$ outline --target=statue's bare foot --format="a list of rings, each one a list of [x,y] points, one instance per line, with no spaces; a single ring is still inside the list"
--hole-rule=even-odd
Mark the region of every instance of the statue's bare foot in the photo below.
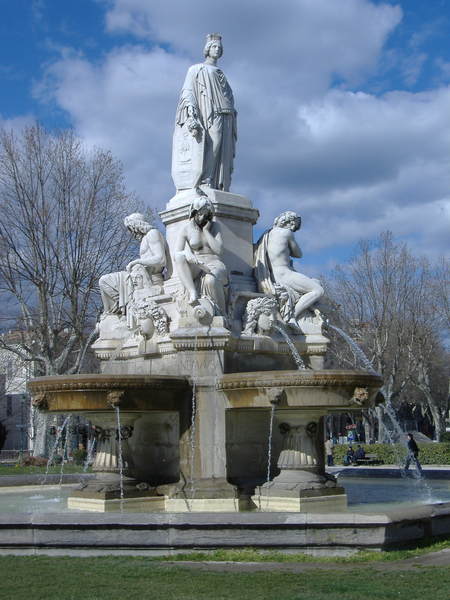
[[[194,306],[198,305],[198,298],[196,294],[191,294],[189,297],[188,303],[192,306]]]

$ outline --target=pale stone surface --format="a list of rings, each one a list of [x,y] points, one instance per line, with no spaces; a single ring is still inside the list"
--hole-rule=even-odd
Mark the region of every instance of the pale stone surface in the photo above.
[[[292,512],[323,513],[327,514],[346,510],[347,506],[347,496],[343,493],[333,493],[335,494],[311,497],[303,497],[299,496],[295,497],[279,496],[274,495],[266,496],[253,496],[252,501],[265,512]]]
[[[144,214],[134,213],[125,218],[124,223],[136,239],[140,240],[140,256],[128,264],[125,271],[106,274],[100,278],[99,285],[102,298],[104,311],[98,326],[100,340],[114,339],[119,340],[124,340],[135,334],[139,333],[146,337],[152,337],[156,331],[160,336],[167,332],[169,318],[162,307],[157,306],[157,298],[163,294],[163,271],[168,278],[172,272],[170,253],[163,235],[149,223],[145,219]]]
[[[106,499],[83,497],[69,497],[67,505],[69,509],[103,513],[110,512],[152,512],[165,510],[165,496],[151,496],[149,497],[127,498],[122,501],[119,499]]]
[[[199,196],[191,203],[189,219],[180,231],[173,249],[174,261],[179,278],[187,296],[186,300],[192,306],[197,306],[200,298],[205,297],[211,302],[213,314],[226,315],[227,310],[225,288],[228,284],[228,278],[226,266],[220,259],[223,246],[221,231],[218,222],[213,222],[214,209],[207,196]]]
[[[301,219],[293,211],[288,211],[276,217],[273,227],[265,232],[256,245],[255,254],[255,273],[260,291],[274,296],[279,299],[281,316],[285,322],[298,326],[299,317],[317,302],[324,292],[319,282],[306,276],[293,269],[291,257],[296,258],[302,258],[302,252],[295,239],[294,234],[300,227]]]
[[[276,321],[276,315],[278,311],[278,305],[275,299],[276,298],[266,297],[252,299],[247,303],[244,318],[244,328],[242,332],[243,335],[251,336],[255,335],[266,336],[271,334],[273,330],[273,326]]]
[[[233,93],[223,72],[217,66],[217,61],[221,56],[223,51],[220,34],[208,34],[204,53],[206,62],[191,66],[188,71],[181,92],[177,109],[173,142],[172,165],[172,176],[177,190],[189,189],[205,184],[212,188],[227,191],[230,187],[237,134]]]

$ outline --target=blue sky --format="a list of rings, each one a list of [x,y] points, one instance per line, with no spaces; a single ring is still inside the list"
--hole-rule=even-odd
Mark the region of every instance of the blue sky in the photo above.
[[[201,61],[204,36],[210,31],[222,32],[225,50],[221,65],[233,88],[239,115],[239,136],[232,191],[249,195],[261,213],[258,234],[280,210],[294,209],[304,217],[299,239],[305,254],[302,268],[311,273],[324,271],[336,261],[344,260],[360,238],[373,238],[387,228],[410,243],[415,251],[436,257],[446,251],[449,227],[450,139],[450,0],[383,2],[364,0],[269,0],[252,1],[178,0],[0,0],[2,19],[0,25],[0,124],[17,129],[36,118],[49,128],[73,126],[88,146],[99,145],[110,149],[123,161],[128,183],[149,205],[162,209],[174,192],[170,174],[171,135],[178,92],[189,64]]]

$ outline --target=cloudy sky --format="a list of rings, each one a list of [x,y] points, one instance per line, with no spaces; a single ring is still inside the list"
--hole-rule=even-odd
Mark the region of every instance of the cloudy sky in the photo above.
[[[335,262],[347,259],[358,239],[371,239],[388,228],[419,252],[434,257],[447,251],[450,214],[450,0],[277,0],[13,0],[0,0],[2,19],[0,25],[0,125],[18,127],[37,118],[49,128],[72,126],[87,144],[108,148],[123,161],[128,183],[149,205],[162,209],[174,192],[170,174],[171,139],[178,94],[188,65],[201,61],[206,32],[221,32],[225,51],[220,63],[233,89],[238,111],[239,136],[232,190],[249,196],[262,215],[255,236],[282,210],[294,209],[304,217],[299,239],[306,255],[303,264],[306,272],[324,271]]]

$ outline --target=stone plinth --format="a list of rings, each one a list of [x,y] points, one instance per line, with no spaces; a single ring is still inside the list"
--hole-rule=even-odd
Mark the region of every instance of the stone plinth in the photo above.
[[[220,258],[227,267],[232,290],[251,290],[256,292],[256,283],[253,277],[253,237],[252,228],[259,216],[259,211],[254,209],[250,200],[241,195],[221,191],[202,186],[203,192],[207,195],[214,207],[214,217],[220,224],[224,250]],[[166,236],[169,247],[174,248],[181,228],[188,219],[191,203],[198,195],[195,190],[185,190],[176,194],[168,203],[165,210],[159,214],[166,227]],[[178,279],[175,272],[175,276],[164,284],[166,292],[171,293],[178,288]]]

